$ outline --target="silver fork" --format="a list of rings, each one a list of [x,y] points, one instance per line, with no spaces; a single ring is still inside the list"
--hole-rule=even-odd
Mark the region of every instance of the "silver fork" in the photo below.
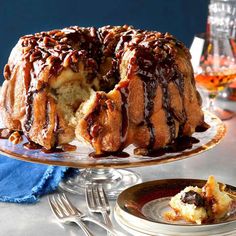
[[[95,185],[91,184],[86,186],[86,190],[85,193],[87,205],[89,209],[91,212],[100,213],[102,214],[105,223],[108,227],[113,228],[113,226],[109,214],[110,216],[110,206],[107,197],[103,188],[102,185]],[[110,235],[109,231],[108,233],[107,231],[107,235]]]
[[[81,228],[84,232],[86,236],[94,236],[83,222],[88,221],[96,224],[103,228],[109,232],[113,235],[116,236],[118,235],[116,231],[115,230],[100,222],[95,219],[84,214],[77,208],[71,203],[67,196],[63,193],[64,194],[59,194],[51,196],[48,197],[49,203],[52,210],[55,215],[62,223],[66,223],[73,222],[80,226]]]
[[[77,209],[74,208],[70,203],[68,199],[65,194],[60,195],[59,193],[57,196],[58,197],[53,196],[48,198],[49,199],[49,203],[53,212],[60,221],[64,223],[68,223],[73,222],[77,224],[82,229],[86,236],[94,236],[83,222],[79,217],[76,217],[78,213]]]

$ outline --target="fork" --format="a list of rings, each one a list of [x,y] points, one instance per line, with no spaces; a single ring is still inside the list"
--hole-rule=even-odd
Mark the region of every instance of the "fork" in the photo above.
[[[110,228],[114,228],[113,227],[111,220],[109,216],[110,212],[110,206],[107,197],[103,188],[102,185],[87,185],[86,188],[85,195],[88,208],[91,212],[100,213],[101,213],[104,219],[105,224]],[[107,232],[107,235],[110,236],[110,234],[111,233]]]
[[[112,235],[116,236],[119,234],[112,228],[110,228],[106,225],[100,222],[95,219],[84,214],[77,208],[73,205],[65,194],[66,193],[61,193],[63,194],[52,195],[54,196],[49,196],[48,199],[51,209],[55,215],[62,223],[66,223],[73,222],[80,226],[86,236],[94,236],[83,222],[88,221],[94,223],[103,228],[112,234]]]

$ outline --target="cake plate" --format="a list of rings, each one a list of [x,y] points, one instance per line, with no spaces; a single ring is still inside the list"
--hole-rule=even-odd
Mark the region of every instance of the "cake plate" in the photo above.
[[[0,153],[9,157],[25,161],[50,165],[67,166],[67,167],[80,168],[74,174],[61,182],[60,187],[65,190],[73,193],[84,194],[84,189],[87,184],[102,184],[110,198],[114,198],[122,191],[128,187],[141,182],[140,176],[136,173],[130,170],[118,168],[144,167],[142,166],[156,165],[175,161],[184,159],[208,150],[213,147],[221,141],[225,134],[226,130],[225,126],[222,121],[210,112],[205,111],[205,120],[210,126],[210,128],[204,132],[197,132],[192,135],[195,141],[191,146],[181,150],[171,151],[164,151],[152,156],[138,156],[133,154],[134,147],[132,144],[124,150],[125,155],[117,156],[110,156],[103,158],[93,158],[88,156],[93,150],[92,148],[85,144],[75,141],[71,143],[78,147],[76,151],[71,152],[45,153],[39,150],[28,150],[23,147],[23,143],[27,142],[26,138],[22,143],[15,145],[5,139],[0,139]]]

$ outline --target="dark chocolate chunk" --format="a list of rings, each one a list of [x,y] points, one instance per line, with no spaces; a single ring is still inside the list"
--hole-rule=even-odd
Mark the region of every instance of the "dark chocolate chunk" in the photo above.
[[[187,192],[184,192],[181,196],[181,200],[183,203],[192,204],[193,204],[198,207],[203,207],[205,205],[204,200],[200,194],[192,190],[191,190]]]

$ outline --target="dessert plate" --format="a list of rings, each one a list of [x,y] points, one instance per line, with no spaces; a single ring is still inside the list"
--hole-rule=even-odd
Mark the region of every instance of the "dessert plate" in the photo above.
[[[210,112],[205,112],[205,120],[210,126],[210,128],[204,132],[197,132],[193,134],[193,138],[194,142],[186,147],[179,150],[171,151],[163,150],[151,156],[142,156],[134,155],[133,151],[135,147],[131,145],[124,150],[125,155],[112,156],[96,158],[90,157],[88,156],[94,150],[86,144],[80,143],[77,140],[71,143],[78,147],[76,151],[68,152],[63,152],[45,153],[39,150],[28,150],[24,148],[23,144],[27,142],[26,138],[22,143],[16,145],[5,139],[0,139],[0,153],[7,156],[26,161],[39,163],[65,166],[81,168],[111,168],[109,167],[117,168],[145,166],[170,162],[183,159],[200,153],[213,147],[221,141],[225,134],[226,130],[225,126],[222,121]],[[180,142],[178,145],[182,145]]]
[[[182,190],[187,186],[194,186],[203,187],[207,181],[203,180],[189,179],[166,179],[164,180],[159,180],[142,183],[129,188],[123,191],[118,197],[114,212],[117,222],[124,228],[134,235],[168,235],[175,236],[182,235],[180,236],[189,235],[195,236],[216,235],[233,235],[232,232],[236,233],[236,188],[227,184],[225,190],[234,200],[231,208],[226,217],[219,222],[215,223],[198,225],[196,224],[187,223],[184,221],[168,221],[163,215],[163,213],[171,209],[168,204],[170,198]]]

